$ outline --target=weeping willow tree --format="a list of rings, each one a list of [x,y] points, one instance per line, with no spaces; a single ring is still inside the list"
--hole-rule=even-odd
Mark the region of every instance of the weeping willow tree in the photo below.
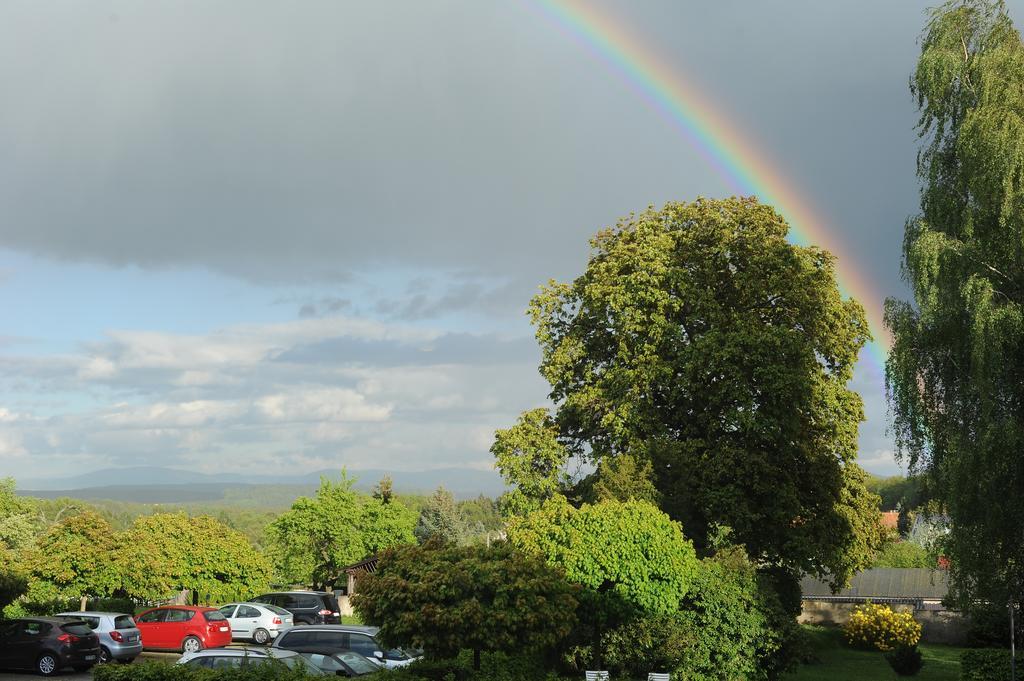
[[[1024,49],[1001,1],[969,0],[949,3],[933,11],[921,40],[921,56],[910,84],[920,109],[918,173],[921,180],[921,213],[907,222],[903,250],[903,275],[912,288],[914,303],[887,300],[886,323],[895,338],[887,366],[887,385],[897,445],[912,469],[926,472],[951,519],[951,530],[944,547],[951,559],[953,591],[963,607],[979,601],[1020,603],[1024,578],[1024,188]]]

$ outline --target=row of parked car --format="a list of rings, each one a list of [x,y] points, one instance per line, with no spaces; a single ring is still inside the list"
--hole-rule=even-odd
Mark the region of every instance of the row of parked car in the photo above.
[[[92,612],[63,612],[50,617],[28,618],[0,622],[0,668],[31,668],[46,677],[67,666],[82,671],[99,662],[129,663],[145,650],[182,651],[180,663],[214,667],[269,663],[291,666],[304,665],[342,676],[355,676],[385,668],[401,667],[418,657],[419,652],[384,648],[375,640],[376,628],[341,625],[337,599],[330,593],[307,591],[266,593],[247,602],[231,603],[218,607],[171,605],[147,609],[134,617],[120,613]],[[246,640],[272,648],[225,648],[235,640]]]

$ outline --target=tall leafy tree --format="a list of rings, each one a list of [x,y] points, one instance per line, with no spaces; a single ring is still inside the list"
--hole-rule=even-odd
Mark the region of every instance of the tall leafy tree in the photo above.
[[[399,547],[387,550],[382,556],[375,573],[364,577],[354,601],[355,606],[366,622],[380,627],[379,637],[388,645],[420,647],[433,658],[451,658],[464,649],[474,650],[474,667],[479,669],[481,653],[487,651],[543,652],[555,646],[571,632],[576,608],[575,589],[564,580],[559,569],[547,566],[541,559],[520,553],[504,542],[489,546],[457,547],[437,542],[421,546]]]
[[[116,534],[106,520],[94,512],[88,511],[65,518],[54,525],[39,539],[37,547],[28,553],[26,561],[29,567],[31,579],[51,583],[62,598],[76,598],[84,596],[99,597],[109,596],[121,586],[120,562],[117,550],[118,544]]]
[[[190,590],[194,603],[208,603],[248,597],[266,588],[270,577],[270,566],[262,555],[255,550],[243,534],[226,526],[209,516],[190,517],[183,513],[164,513],[139,517],[130,528],[119,536],[120,547],[117,559],[121,566],[123,590],[131,596],[146,600],[156,600],[168,597],[181,590]]]
[[[315,498],[299,497],[288,510],[267,527],[269,552],[274,561],[278,579],[297,584],[311,584],[318,588],[334,585],[343,579],[343,568],[390,546],[415,543],[413,532],[418,516],[405,506],[392,500],[361,494],[353,488],[354,481],[343,471],[338,482],[322,477]]]
[[[984,599],[995,603],[1020,602],[1024,593],[1024,504],[1011,502],[1024,496],[1024,254],[1024,47],[1001,1],[965,0],[945,4],[932,12],[921,40],[921,54],[910,84],[919,104],[922,147],[917,161],[921,185],[921,212],[906,223],[902,271],[913,292],[913,302],[887,301],[886,322],[895,339],[887,365],[887,384],[898,447],[912,468],[928,472],[931,492],[945,505],[952,523],[944,548],[951,558],[953,591],[965,605]]]
[[[860,349],[870,336],[862,307],[838,292],[832,255],[818,248],[794,246],[785,240],[789,225],[773,209],[750,198],[673,203],[627,219],[595,236],[587,270],[571,283],[550,282],[532,301],[530,311],[543,355],[541,371],[552,387],[555,440],[567,451],[595,463],[624,454],[649,462],[661,505],[705,552],[721,526],[729,526],[736,541],[745,544],[756,562],[829,576],[839,583],[870,561],[877,537],[877,497],[865,491],[862,472],[856,465],[858,424],[863,418],[861,398],[847,387]]]

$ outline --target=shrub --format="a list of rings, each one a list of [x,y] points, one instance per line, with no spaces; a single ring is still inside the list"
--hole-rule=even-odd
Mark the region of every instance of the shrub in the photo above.
[[[677,671],[684,663],[689,649],[693,646],[696,635],[676,615],[655,615],[640,618],[606,633],[601,640],[604,664],[615,677],[643,678],[650,671]]]
[[[920,651],[914,646],[898,646],[893,650],[886,653],[885,657],[891,668],[900,676],[916,676],[924,664]]]
[[[301,669],[290,669],[282,665],[272,664],[256,665],[245,668],[229,668],[213,669],[151,661],[126,665],[98,665],[93,670],[93,681],[305,681],[322,678],[309,676]]]
[[[734,547],[720,552],[713,558],[703,560],[701,570],[691,590],[682,601],[678,618],[681,624],[693,634],[693,644],[688,649],[682,666],[676,670],[679,677],[726,681],[765,678],[769,673],[759,658],[772,656],[780,648],[779,632],[772,629],[759,590],[758,575],[742,548]]]
[[[961,681],[1007,681],[1011,680],[1010,665],[1010,654],[1009,649],[972,649],[963,651],[961,655]],[[1024,669],[1024,654],[1018,654],[1016,658],[1016,665],[1018,670]]]
[[[843,628],[845,640],[853,647],[872,648],[887,652],[901,646],[912,647],[916,646],[920,638],[921,626],[909,612],[895,612],[887,605],[868,603],[856,608]]]

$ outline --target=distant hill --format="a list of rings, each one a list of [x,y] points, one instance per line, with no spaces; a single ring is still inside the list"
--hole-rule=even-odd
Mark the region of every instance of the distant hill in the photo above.
[[[257,502],[291,503],[287,500],[314,491],[322,475],[337,479],[340,470],[334,469],[293,476],[246,474],[208,474],[162,467],[132,467],[116,469],[107,469],[65,478],[17,480],[18,494],[44,498],[70,497],[81,499],[105,499],[145,503],[182,503],[222,501],[239,505],[262,505]],[[442,485],[458,498],[469,498],[481,495],[495,497],[506,491],[503,482],[496,472],[471,469],[450,468],[411,472],[375,470],[349,470],[349,476],[357,478],[356,487],[368,492],[384,475],[391,475],[396,493],[414,494],[431,492]]]

